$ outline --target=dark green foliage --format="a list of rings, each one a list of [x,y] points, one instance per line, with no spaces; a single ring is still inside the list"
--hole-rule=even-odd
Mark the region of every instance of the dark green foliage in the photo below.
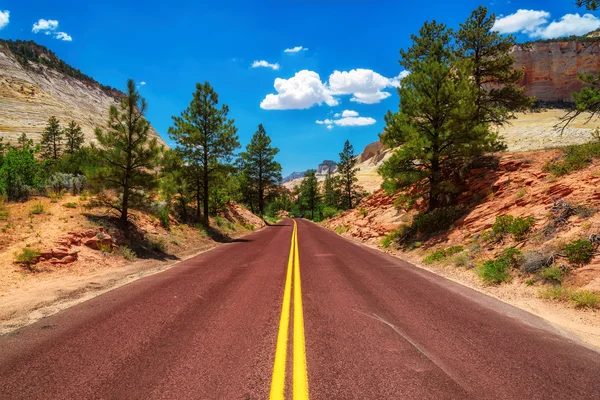
[[[235,149],[239,147],[237,132],[232,119],[228,119],[229,108],[226,104],[217,109],[219,102],[217,94],[208,81],[203,84],[197,84],[192,100],[188,108],[178,117],[173,117],[174,126],[169,128],[169,136],[176,142],[178,151],[187,167],[187,175],[190,180],[190,188],[194,193],[197,204],[197,219],[201,218],[200,205],[203,205],[203,214],[205,225],[209,224],[210,181],[213,174],[220,165],[229,162]]]
[[[72,202],[68,202],[64,204],[64,207],[69,208],[73,208],[71,209],[77,208],[77,203]]]
[[[509,265],[504,261],[499,259],[497,260],[490,260],[486,261],[478,267],[478,273],[481,279],[486,282],[494,284],[499,284],[510,280]]]
[[[45,159],[52,159],[55,161],[58,159],[62,152],[62,146],[63,132],[60,126],[58,119],[52,115],[48,120],[48,124],[44,130],[41,137],[41,142],[42,154]]]
[[[192,201],[192,194],[190,180],[186,173],[188,168],[183,164],[183,160],[178,152],[171,150],[165,150],[161,162],[161,170],[159,182],[159,189],[161,198],[166,204],[166,210],[169,212],[176,210],[185,223],[188,221],[187,205]]]
[[[329,169],[324,182],[324,194],[323,201],[325,206],[331,209],[337,209],[340,205],[341,191],[339,188],[339,181],[338,177],[332,176],[330,169]]]
[[[140,190],[154,188],[156,184],[156,176],[152,171],[158,165],[160,150],[156,138],[150,139],[148,135],[151,126],[144,116],[148,105],[140,95],[133,80],[129,80],[127,84],[127,95],[120,102],[118,106],[111,106],[109,110],[108,129],[105,133],[100,127],[96,129],[96,137],[100,145],[99,157],[104,161],[104,166],[98,170],[94,178],[103,187],[116,189],[121,197],[119,204],[112,202],[105,203],[120,212],[120,220],[123,225],[127,222],[130,202]]]
[[[98,170],[106,164],[100,157],[100,150],[94,146],[82,147],[71,154],[70,153],[66,153],[51,166],[51,171],[70,174],[73,175],[81,175],[92,176],[96,175]]]
[[[597,0],[576,0],[575,3],[578,7],[584,7],[589,10],[597,10],[599,6],[600,2]]]
[[[245,151],[240,154],[241,163],[241,167],[245,172],[255,190],[257,195],[259,215],[264,215],[265,197],[265,190],[281,181],[281,165],[275,161],[275,156],[280,150],[271,146],[271,139],[267,134],[262,124],[259,124],[258,129],[253,136]]]
[[[41,167],[36,159],[37,149],[33,148],[30,140],[20,148],[10,146],[2,159],[0,159],[0,194],[6,195],[9,201],[13,201],[26,200],[34,189],[41,187]]]
[[[169,210],[165,208],[158,210],[158,217],[160,221],[162,226],[167,229],[169,229],[171,224],[169,214]]]
[[[427,235],[436,233],[447,230],[450,228],[455,221],[464,215],[465,210],[459,207],[447,207],[445,208],[440,208],[424,213],[416,215],[412,223],[412,227],[416,232]]]
[[[328,206],[323,206],[321,211],[323,219],[327,219],[332,218],[337,215],[338,215],[339,211],[335,208]]]
[[[300,189],[299,200],[302,207],[310,212],[310,216],[305,216],[315,220],[315,213],[318,209],[321,198],[319,191],[319,185],[315,174],[315,170],[308,170],[305,174],[305,176],[300,185]]]
[[[71,121],[68,126],[64,130],[64,136],[66,141],[66,145],[65,152],[69,154],[73,154],[80,150],[84,142],[84,135],[81,128],[75,121]]]
[[[497,216],[495,222],[492,226],[492,240],[500,240],[510,234],[517,241],[523,240],[531,230],[535,223],[534,217],[518,217],[516,218],[511,215],[503,215],[501,216]]]
[[[108,94],[114,97],[122,97],[123,93],[109,86],[100,84],[92,78],[84,74],[79,70],[72,67],[56,56],[57,55],[45,47],[38,44],[33,41],[11,40],[6,40],[0,39],[0,45],[5,43],[21,65],[27,67],[29,62],[39,63],[70,76],[91,84],[97,85],[101,88]]]
[[[441,249],[434,252],[425,257],[423,260],[424,263],[430,263],[443,260],[452,255],[459,253],[463,251],[463,246],[452,246],[446,249]]]
[[[523,263],[524,259],[523,255],[521,251],[515,248],[509,248],[504,250],[498,258],[500,260],[504,262],[512,268],[516,268],[520,267]]]
[[[595,251],[594,246],[589,240],[585,239],[578,239],[566,245],[564,249],[565,256],[566,256],[570,264],[577,266],[581,266],[590,263]]]
[[[399,229],[394,230],[384,237],[381,243],[384,248],[388,248],[399,244],[405,242],[407,238],[411,236],[413,232],[412,228],[408,225],[402,225]]]
[[[543,169],[545,172],[549,172],[556,176],[561,176],[569,174],[575,171],[583,169],[587,167],[596,159],[600,159],[600,143],[593,143],[569,146],[564,149],[562,157],[558,160],[550,160],[545,164]]]
[[[340,160],[338,164],[338,175],[339,173],[338,181],[341,192],[341,205],[343,209],[351,209],[355,204],[354,200],[358,197],[356,184],[357,180],[356,174],[358,170],[355,166],[358,160],[355,155],[353,147],[347,139],[346,141],[343,150],[339,155],[340,156]]]

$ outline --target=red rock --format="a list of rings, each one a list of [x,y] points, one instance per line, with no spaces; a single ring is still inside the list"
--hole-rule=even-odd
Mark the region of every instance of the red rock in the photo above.
[[[48,250],[43,251],[40,253],[40,257],[47,260],[52,258],[53,255],[52,250],[53,249],[50,249]]]
[[[92,229],[89,229],[85,231],[80,234],[84,237],[91,238],[95,236],[96,235],[96,231]]]
[[[52,249],[52,254],[54,258],[62,259],[68,255],[69,255],[69,250],[65,248],[54,248],[56,249]]]

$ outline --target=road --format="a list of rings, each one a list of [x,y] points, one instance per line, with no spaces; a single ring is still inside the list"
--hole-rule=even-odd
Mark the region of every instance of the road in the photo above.
[[[292,219],[182,262],[167,271],[128,284],[0,338],[0,399],[269,399],[557,399],[600,399],[600,354],[570,340],[538,318],[390,256],[342,238],[310,222],[298,219],[296,231]]]

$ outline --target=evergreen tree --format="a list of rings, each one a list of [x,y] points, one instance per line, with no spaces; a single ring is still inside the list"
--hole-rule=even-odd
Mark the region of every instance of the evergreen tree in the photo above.
[[[317,210],[320,202],[319,186],[315,170],[308,170],[305,174],[304,178],[301,182],[299,189],[300,194],[299,196],[301,205],[307,208],[311,213],[311,219],[314,219],[315,215],[315,210]]]
[[[523,111],[532,107],[534,99],[524,95],[525,88],[519,86],[524,74],[523,70],[515,70],[514,65],[515,60],[509,52],[516,42],[513,35],[504,36],[492,30],[496,19],[495,13],[488,16],[486,7],[481,6],[473,11],[465,23],[461,24],[455,35],[459,56],[471,59],[471,75],[477,90],[476,102],[476,117],[479,123],[486,123],[499,126],[506,124],[509,119],[515,119],[515,111]],[[498,145],[492,141],[491,146]],[[495,138],[490,134],[491,139]]]
[[[167,203],[167,208],[171,210],[173,201],[179,209],[179,214],[184,222],[188,222],[187,205],[192,201],[190,186],[187,174],[187,168],[184,164],[178,152],[171,150],[166,150],[161,161],[161,176],[159,184],[162,199]]]
[[[242,162],[243,168],[257,189],[258,209],[260,215],[264,215],[265,190],[267,187],[277,184],[281,179],[281,165],[275,161],[275,156],[280,150],[271,146],[271,139],[267,134],[262,124],[259,124],[258,129],[253,136],[245,151],[240,154]]]
[[[491,136],[486,124],[477,123],[477,102],[479,91],[471,78],[472,60],[458,58],[452,45],[451,32],[447,27],[434,21],[425,23],[419,32],[419,36],[412,35],[413,44],[407,51],[401,50],[401,65],[412,73],[403,79],[400,89],[400,111],[396,114],[387,113],[386,118],[387,127],[381,136],[383,143],[392,148],[400,147],[381,167],[380,172],[386,180],[385,185],[389,188],[392,182],[394,188],[405,187],[418,183],[428,183],[427,195],[429,210],[439,207],[458,191],[454,183],[454,173],[464,161],[484,151],[484,145],[490,142]]]
[[[100,146],[99,155],[106,165],[97,171],[96,179],[107,187],[117,189],[121,195],[120,205],[109,204],[120,212],[120,220],[123,225],[127,223],[131,197],[139,190],[154,188],[156,184],[155,175],[151,172],[158,164],[161,149],[158,145],[156,138],[149,139],[150,124],[144,117],[147,107],[146,101],[140,95],[133,80],[129,79],[127,85],[126,96],[122,98],[118,106],[111,105],[109,109],[108,129],[105,133],[101,128],[96,128],[95,135]]]
[[[64,130],[64,134],[66,141],[66,148],[65,152],[69,154],[73,154],[80,149],[84,142],[84,135],[81,128],[79,124],[72,120],[69,124]]]
[[[23,132],[19,137],[17,140],[17,146],[21,149],[28,145],[29,141],[26,134]]]
[[[341,192],[338,188],[339,184],[337,178],[331,175],[331,170],[329,169],[324,182],[324,203],[326,206],[338,209],[340,201]]]
[[[342,191],[342,205],[344,209],[349,209],[353,208],[353,199],[356,193],[356,187],[355,183],[357,182],[356,174],[358,170],[356,166],[358,160],[355,155],[353,147],[348,140],[346,140],[343,151],[339,153],[340,159],[338,165],[339,181]]]
[[[239,147],[237,132],[233,120],[227,118],[229,110],[228,105],[223,105],[218,109],[218,96],[208,81],[203,84],[197,84],[193,98],[188,108],[178,117],[173,117],[174,126],[169,128],[169,136],[178,144],[178,150],[186,163],[190,168],[190,177],[194,186],[197,205],[197,218],[200,219],[200,205],[202,200],[205,224],[209,226],[209,211],[210,179],[213,172],[223,163],[229,162],[235,149]]]
[[[51,116],[48,121],[48,124],[44,130],[42,134],[41,140],[42,154],[45,159],[53,159],[55,162],[59,157],[61,152],[62,146],[63,132],[60,126],[59,122],[57,118],[53,116]]]

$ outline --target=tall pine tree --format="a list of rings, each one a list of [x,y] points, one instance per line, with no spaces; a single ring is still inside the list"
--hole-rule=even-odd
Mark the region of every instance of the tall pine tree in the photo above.
[[[305,174],[304,178],[301,182],[299,189],[299,197],[301,205],[309,210],[311,214],[311,219],[314,219],[316,211],[319,205],[321,199],[319,191],[319,186],[315,170],[308,170]]]
[[[79,124],[72,120],[69,124],[64,130],[64,134],[66,141],[66,148],[65,153],[73,154],[80,149],[84,142],[84,135],[81,128]]]
[[[271,139],[267,134],[262,124],[259,124],[258,129],[253,136],[245,151],[240,154],[243,168],[247,174],[257,191],[258,210],[261,217],[264,213],[265,189],[277,183],[281,180],[281,165],[275,160],[275,156],[280,150],[271,146]]]
[[[237,134],[237,129],[234,125],[234,120],[228,118],[229,109],[227,105],[218,106],[219,102],[217,94],[208,81],[203,84],[197,84],[192,100],[188,108],[178,117],[173,117],[174,126],[169,128],[169,136],[176,142],[178,149],[184,161],[190,168],[191,178],[194,186],[197,204],[197,218],[200,219],[200,205],[202,201],[204,221],[209,226],[209,203],[211,174],[219,168],[219,164],[229,162],[235,149],[240,146]]]
[[[358,160],[355,155],[353,147],[348,140],[346,140],[342,153],[339,153],[340,159],[338,164],[339,182],[342,193],[342,205],[344,209],[352,209],[354,205],[353,201],[357,192],[356,183],[358,180],[356,176],[357,170],[356,165]]]
[[[386,180],[386,186],[405,187],[418,183],[427,183],[426,196],[430,210],[446,204],[458,190],[454,183],[454,172],[467,159],[485,151],[485,145],[494,139],[487,126],[478,122],[476,104],[479,92],[471,77],[472,60],[458,58],[453,46],[451,32],[446,26],[433,21],[425,23],[417,35],[412,35],[412,45],[407,51],[401,50],[401,65],[412,73],[403,79],[400,89],[400,111],[396,114],[387,113],[386,118],[387,127],[381,137],[384,143],[391,148],[400,147],[381,167],[380,172]]]
[[[118,106],[112,105],[109,109],[108,130],[104,131],[96,127],[95,135],[100,146],[99,155],[104,162],[104,166],[97,171],[95,178],[106,187],[116,189],[121,196],[119,205],[110,204],[120,212],[120,221],[124,227],[127,223],[131,197],[139,190],[152,188],[156,186],[156,178],[152,171],[158,164],[160,151],[156,138],[149,138],[150,123],[144,117],[148,105],[137,90],[134,81],[130,79],[127,84],[126,96],[122,98]]]
[[[48,124],[44,130],[41,137],[41,142],[42,154],[45,159],[53,159],[55,162],[59,157],[62,150],[62,146],[63,132],[60,126],[59,121],[55,116],[51,116],[48,121]]]

